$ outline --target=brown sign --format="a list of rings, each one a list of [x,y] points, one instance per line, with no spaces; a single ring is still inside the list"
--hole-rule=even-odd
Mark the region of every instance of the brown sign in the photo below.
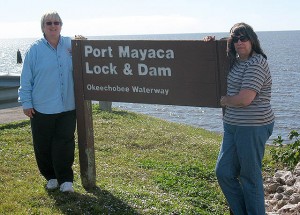
[[[72,49],[76,102],[77,124],[79,154],[81,178],[84,188],[89,189],[96,186],[96,176],[94,142],[91,100],[162,104],[195,106],[220,107],[219,100],[220,96],[226,94],[226,71],[228,67],[228,61],[226,55],[226,41],[215,41],[211,42],[195,41],[119,41],[113,40],[109,41],[103,40],[74,40],[72,43]]]
[[[137,41],[113,40],[76,40],[73,49],[73,56],[81,61],[74,61],[74,72],[82,74],[83,87],[84,99],[89,100],[160,104],[196,106],[219,107],[219,101],[222,91],[222,87],[225,81],[226,57],[226,41],[202,42],[204,41],[145,41],[141,40]]]

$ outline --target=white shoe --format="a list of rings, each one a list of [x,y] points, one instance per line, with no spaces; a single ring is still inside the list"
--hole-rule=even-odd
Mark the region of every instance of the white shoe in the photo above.
[[[73,183],[71,182],[65,182],[61,184],[60,187],[60,191],[65,192],[74,192],[73,185]]]
[[[57,179],[50,179],[47,184],[46,187],[46,189],[51,190],[58,188],[59,186]]]

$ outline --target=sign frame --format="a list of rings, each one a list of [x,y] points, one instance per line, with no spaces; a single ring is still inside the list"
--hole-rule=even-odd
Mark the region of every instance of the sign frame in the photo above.
[[[123,102],[142,103],[209,107],[220,108],[220,96],[226,94],[226,79],[229,66],[229,62],[226,51],[227,45],[227,40],[219,40],[207,42],[201,41],[184,41],[132,40],[72,40],[72,50],[74,77],[78,141],[80,168],[82,184],[85,189],[90,189],[96,186],[95,152],[94,147],[94,137],[91,100],[118,102]],[[159,95],[148,93],[138,93],[131,91],[126,94],[111,92],[99,91],[90,93],[87,86],[92,84],[102,87],[107,85],[103,77],[108,78],[108,84],[113,84],[116,82],[121,85],[125,82],[130,90],[130,82],[147,84],[147,80],[155,79],[148,86],[155,86],[157,90],[163,84],[167,84],[169,88],[170,92],[175,91],[172,95]],[[150,65],[154,68],[158,68],[160,64],[168,65],[163,68],[170,68],[171,76],[157,77],[157,70],[153,69],[153,76],[144,77],[145,70],[134,70],[138,64]],[[213,94],[203,88],[204,92],[194,90],[189,84],[195,82],[194,86],[198,87],[199,74],[197,72],[206,68],[212,71],[209,67],[213,67],[213,75],[208,75],[209,83],[204,78],[203,85],[208,86],[214,86],[207,89],[213,89]],[[193,73],[188,79],[182,78],[186,76],[175,76],[185,68],[189,69],[187,65],[195,65],[201,66],[200,70],[193,71],[189,70]],[[158,50],[165,53],[165,55],[148,55],[148,59],[141,59],[142,55],[138,55],[140,46],[142,46],[141,50],[154,50],[153,53]],[[135,52],[124,52],[120,54],[120,48],[125,51],[127,47],[134,47]],[[183,86],[180,92],[185,92],[180,96],[176,88]],[[186,94],[184,86],[193,92],[189,98],[189,90]],[[171,50],[168,58],[166,58],[166,50]],[[102,64],[106,65],[105,70],[101,71]],[[125,69],[133,69],[132,73],[129,72]],[[193,50],[190,55],[185,54],[191,50]],[[120,56],[115,60],[113,56]],[[116,62],[117,67],[111,64]],[[123,70],[116,70],[116,68],[122,68]],[[201,73],[206,77],[205,71]],[[182,80],[188,83],[184,82],[178,85]],[[197,97],[198,92],[201,97]],[[185,65],[181,66],[182,61]],[[136,97],[134,93],[139,94]]]

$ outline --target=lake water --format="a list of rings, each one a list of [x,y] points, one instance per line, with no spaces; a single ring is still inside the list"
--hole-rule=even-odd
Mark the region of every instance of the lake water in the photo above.
[[[261,45],[268,57],[269,66],[272,73],[273,82],[272,95],[272,106],[275,113],[276,119],[274,131],[270,141],[280,135],[286,140],[289,132],[292,130],[300,131],[300,119],[299,115],[300,103],[300,88],[299,84],[300,80],[300,45],[299,41],[300,35],[300,31],[279,31],[275,32],[257,32],[260,39]],[[203,128],[215,132],[222,133],[222,110],[218,108],[191,107],[181,106],[143,104],[121,103],[115,102],[112,106],[127,110],[150,115],[170,121],[181,123]],[[27,48],[35,39],[32,38],[28,39],[0,39],[0,75],[20,75],[22,65],[16,64],[17,56],[17,50],[20,49],[23,57]],[[165,40],[198,40],[208,35],[215,35],[217,39],[227,36],[228,33],[204,33],[198,34],[182,34],[160,35],[145,35],[123,36],[115,36],[87,37],[90,39],[125,39],[129,40],[134,39]]]

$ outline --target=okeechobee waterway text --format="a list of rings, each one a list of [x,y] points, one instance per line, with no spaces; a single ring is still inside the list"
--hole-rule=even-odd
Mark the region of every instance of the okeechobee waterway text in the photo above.
[[[170,89],[164,88],[155,88],[140,86],[124,86],[114,85],[116,86],[108,85],[101,85],[87,84],[86,86],[86,90],[90,91],[105,92],[110,92],[129,93],[134,93],[153,94],[158,94],[168,96],[170,91]]]

